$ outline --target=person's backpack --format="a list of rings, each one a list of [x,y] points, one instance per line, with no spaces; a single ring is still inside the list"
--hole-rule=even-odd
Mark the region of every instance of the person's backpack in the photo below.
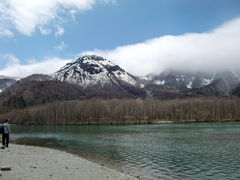
[[[4,132],[4,125],[2,125],[4,124],[0,125],[0,134],[3,134]]]

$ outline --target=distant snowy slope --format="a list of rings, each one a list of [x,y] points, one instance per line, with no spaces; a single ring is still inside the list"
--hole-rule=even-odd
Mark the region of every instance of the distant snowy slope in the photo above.
[[[117,65],[101,57],[93,55],[86,55],[72,62],[67,64],[62,68],[51,76],[56,80],[64,81],[69,82],[80,85],[80,86],[85,87],[93,86],[98,85],[103,87],[108,86],[115,85],[119,85],[119,82],[123,82],[135,86],[138,84],[136,79],[137,78],[132,75],[128,73]]]
[[[18,78],[5,76],[4,75],[0,75],[0,94],[2,92],[16,83]]]
[[[222,79],[225,83],[227,87],[228,85],[230,90],[235,87],[240,81],[239,74],[235,72],[231,71],[213,72],[208,73],[206,72],[181,72],[172,70],[168,70],[161,73],[157,75],[152,75],[152,74],[145,77],[143,78],[148,80],[148,82],[170,88],[179,89],[189,89],[200,88],[209,85],[217,80]]]

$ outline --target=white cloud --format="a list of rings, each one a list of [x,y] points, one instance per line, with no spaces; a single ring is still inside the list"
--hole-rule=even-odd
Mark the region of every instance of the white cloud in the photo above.
[[[13,37],[14,36],[13,32],[7,29],[1,28],[0,26],[0,37]],[[0,23],[0,25],[1,25],[1,24]]]
[[[61,44],[57,46],[54,47],[54,49],[60,51],[66,48],[68,46],[66,45],[65,45],[64,41],[61,41]]]
[[[33,64],[37,63],[37,60],[35,59],[30,59],[26,62],[28,62],[28,64]]]
[[[36,27],[40,27],[45,25],[54,24],[56,20],[61,22],[62,19],[61,16],[74,15],[74,13],[82,11],[91,9],[96,3],[111,3],[116,0],[0,0],[0,24],[3,29],[9,29],[7,30],[15,29],[24,34],[29,36],[35,31]]]
[[[9,67],[13,65],[19,64],[20,62],[20,60],[11,54],[6,54],[2,56],[1,60],[5,61],[6,62],[6,66]]]
[[[118,47],[112,50],[95,50],[81,53],[81,55],[88,54],[96,54],[108,58],[128,71],[136,75],[144,75],[152,72],[159,73],[166,69],[171,68],[179,70],[210,71],[236,69],[240,70],[240,48],[239,44],[240,40],[240,18],[237,18],[211,31],[203,33],[194,33],[175,36],[165,36],[153,39],[151,39],[141,43]],[[2,56],[0,60],[6,60],[8,63],[4,69],[0,70],[0,75],[17,76],[26,76],[35,73],[52,73],[70,61],[58,58],[49,58],[41,61],[33,60],[29,60],[29,64],[24,65],[19,63],[21,61],[12,55],[7,54],[7,55]],[[60,46],[65,46],[63,41]]]
[[[51,29],[43,27],[44,26],[39,26],[39,30],[42,35],[47,35],[51,33],[52,32]]]
[[[56,29],[57,29],[55,33],[55,35],[56,37],[61,36],[63,35],[64,31],[63,27],[62,27],[58,25],[57,27],[56,25]]]
[[[28,76],[32,74],[50,74],[58,70],[67,63],[71,61],[69,60],[61,59],[56,57],[52,58],[48,58],[41,61],[39,61],[32,59],[28,61],[30,63],[25,65],[21,64],[19,59],[12,55],[5,55],[0,59],[4,60],[8,60],[8,62],[4,69],[0,69],[0,75],[10,76],[15,77],[24,77]]]
[[[128,71],[137,75],[142,75],[153,72],[155,73],[159,73],[164,70],[170,68],[181,70],[213,71],[217,70],[240,69],[240,18],[237,18],[209,32],[201,33],[194,33],[175,36],[170,35],[148,40],[141,43],[118,47],[112,50],[94,50],[81,53],[82,54],[96,54],[111,59]]]

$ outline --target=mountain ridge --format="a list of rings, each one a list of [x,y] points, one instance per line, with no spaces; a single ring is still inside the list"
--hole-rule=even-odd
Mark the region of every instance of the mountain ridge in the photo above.
[[[77,84],[83,87],[98,85],[100,85],[99,84],[103,86],[112,84],[118,84],[118,81],[123,81],[135,86],[137,85],[137,78],[134,76],[128,73],[117,65],[99,56],[93,55],[85,55],[70,63],[67,63],[66,65],[56,72],[52,74],[53,79],[61,81],[65,81]]]
[[[191,94],[197,95],[198,95],[198,89],[199,91],[200,92],[202,88],[203,89],[208,87],[212,87],[216,91],[222,92],[220,93],[213,93],[212,95],[219,94],[226,96],[231,95],[232,90],[236,88],[240,83],[240,79],[238,73],[237,73],[233,71],[211,72],[207,73],[208,72],[185,72],[170,70],[161,73],[157,75],[153,75],[153,74],[146,76],[145,79],[150,83],[158,85],[166,88],[182,90],[183,91],[187,91],[188,93],[195,92]],[[204,95],[205,93],[199,93],[199,95]],[[212,94],[206,93],[210,95]]]
[[[19,80],[9,79],[5,76],[0,76],[0,92],[10,88],[19,82],[23,83],[30,81],[46,82],[51,81],[68,83],[80,86],[86,95],[85,98],[93,97],[116,98],[126,97],[137,98],[155,98],[166,99],[183,98],[187,96],[230,96],[234,90],[240,83],[240,73],[232,71],[214,72],[207,73],[205,72],[186,72],[173,70],[173,69],[164,71],[158,74],[150,74],[144,77],[137,77],[127,72],[119,66],[108,60],[102,57],[94,55],[85,55],[67,64],[53,74],[46,75],[42,74],[34,74]]]

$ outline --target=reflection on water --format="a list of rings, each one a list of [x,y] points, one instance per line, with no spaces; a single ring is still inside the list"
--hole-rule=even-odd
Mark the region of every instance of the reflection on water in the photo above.
[[[34,125],[28,126],[22,126],[16,125],[11,128],[14,130],[13,138],[25,138],[38,139],[38,144],[41,140],[42,145],[53,146],[57,146],[68,150],[86,152],[99,156],[110,159],[117,162],[123,162],[127,163],[126,167],[141,169],[141,172],[147,172],[149,177],[153,177],[158,178],[163,176],[163,174],[179,179],[240,179],[240,123],[227,123],[209,124],[179,124],[145,125],[106,126],[39,126]]]

